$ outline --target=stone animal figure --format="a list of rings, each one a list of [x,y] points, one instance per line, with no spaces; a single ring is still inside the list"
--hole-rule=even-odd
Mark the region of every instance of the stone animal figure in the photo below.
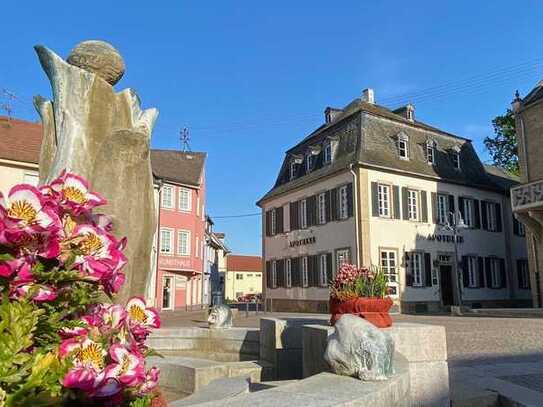
[[[128,263],[124,270],[127,279],[116,301],[123,302],[131,295],[144,295],[148,279],[155,224],[154,191],[150,157],[150,138],[158,112],[155,108],[142,111],[139,99],[134,91],[127,89],[117,93],[112,86],[121,78],[124,71],[124,63],[119,53],[109,44],[102,41],[86,41],[75,47],[66,61],[44,46],[35,46],[41,65],[51,82],[53,101],[38,96],[34,98],[34,103],[43,123],[43,136],[40,159],[40,183],[47,183],[54,179],[65,169],[88,179],[92,189],[106,198],[109,203],[99,211],[111,217],[116,235],[127,238],[126,254]]]
[[[231,309],[226,305],[222,304],[220,305],[216,305],[211,308],[208,318],[208,325],[210,329],[223,329],[232,327],[232,320],[233,318]]]
[[[345,314],[335,323],[335,332],[330,336],[324,357],[335,374],[356,377],[364,381],[379,381],[386,380],[394,373],[393,368],[394,343],[392,337],[387,333],[377,328],[366,320],[350,314]]]

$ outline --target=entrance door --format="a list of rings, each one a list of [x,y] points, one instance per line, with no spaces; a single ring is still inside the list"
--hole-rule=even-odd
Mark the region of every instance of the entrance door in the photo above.
[[[452,265],[440,265],[440,283],[442,300],[444,306],[448,306],[453,305],[453,297],[452,274]]]
[[[173,289],[173,277],[164,277],[163,281],[162,296],[162,309],[168,310],[169,309],[173,309],[173,297],[172,293]]]

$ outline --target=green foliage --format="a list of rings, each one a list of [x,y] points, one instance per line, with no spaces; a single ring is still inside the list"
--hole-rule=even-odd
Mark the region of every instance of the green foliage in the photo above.
[[[342,300],[363,297],[372,297],[383,298],[387,295],[388,285],[388,277],[380,267],[373,265],[367,270],[359,270],[359,275],[354,281],[341,283],[337,281],[331,283],[330,288],[332,297]]]
[[[519,175],[518,150],[515,132],[515,119],[512,111],[508,109],[504,115],[498,116],[492,121],[494,132],[494,136],[484,138],[484,144],[492,158],[493,164],[515,175]]]
[[[152,396],[148,395],[149,396],[141,397],[132,401],[129,405],[129,407],[147,407],[151,406],[151,404]]]

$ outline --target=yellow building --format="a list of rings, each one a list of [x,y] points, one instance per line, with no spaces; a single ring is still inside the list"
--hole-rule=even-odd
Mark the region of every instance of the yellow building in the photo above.
[[[259,256],[227,255],[227,267],[225,283],[225,298],[228,300],[236,300],[244,295],[253,294],[262,294],[262,258]]]

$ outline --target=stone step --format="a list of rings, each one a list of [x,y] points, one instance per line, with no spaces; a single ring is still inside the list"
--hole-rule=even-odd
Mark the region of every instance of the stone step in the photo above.
[[[204,386],[197,392],[183,399],[170,403],[169,406],[174,407],[180,407],[191,406],[213,401],[219,401],[224,400],[244,394],[249,393],[250,389],[250,377],[239,376],[237,377],[222,378],[213,380],[208,384]]]

